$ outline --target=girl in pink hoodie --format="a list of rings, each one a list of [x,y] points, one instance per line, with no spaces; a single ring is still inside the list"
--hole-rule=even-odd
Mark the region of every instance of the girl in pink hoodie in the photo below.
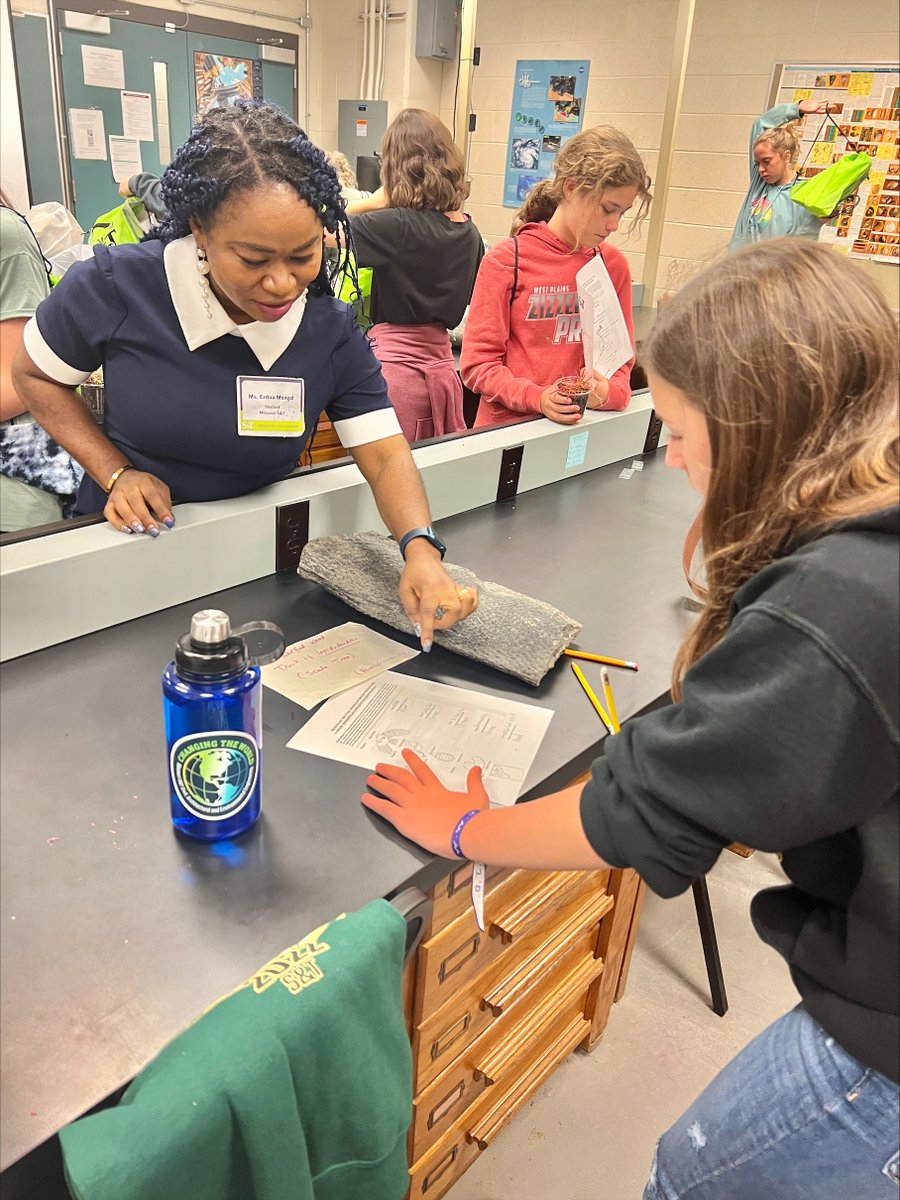
[[[476,280],[465,331],[460,367],[464,384],[481,397],[475,425],[479,427],[509,423],[527,414],[541,414],[562,424],[576,424],[580,419],[579,406],[556,391],[555,383],[562,375],[583,373],[592,386],[587,408],[619,411],[629,405],[631,360],[608,378],[585,369],[575,275],[593,256],[600,254],[613,283],[633,342],[631,278],[626,257],[605,240],[618,229],[622,216],[638,203],[636,219],[642,219],[650,203],[650,178],[631,140],[615,128],[599,126],[574,135],[558,152],[554,178],[536,185],[513,223],[513,236],[492,248],[483,260]]]

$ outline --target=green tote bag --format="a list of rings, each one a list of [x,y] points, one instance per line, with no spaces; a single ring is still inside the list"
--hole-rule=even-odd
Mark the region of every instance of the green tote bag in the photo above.
[[[868,175],[872,161],[868,154],[861,152],[853,152],[844,155],[836,162],[811,178],[802,180],[794,184],[790,191],[791,200],[803,206],[815,216],[821,218],[829,218],[845,197],[849,195]]]

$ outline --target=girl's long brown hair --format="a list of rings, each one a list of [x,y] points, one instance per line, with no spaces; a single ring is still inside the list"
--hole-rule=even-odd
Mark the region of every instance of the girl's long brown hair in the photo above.
[[[390,206],[446,212],[460,210],[468,194],[463,157],[446,126],[434,115],[424,110],[409,108],[401,111],[388,127],[382,139],[381,156],[381,178]]]
[[[526,222],[549,221],[563,197],[563,185],[571,180],[576,191],[596,194],[598,201],[603,191],[609,188],[637,186],[639,206],[632,224],[639,224],[646,214],[652,197],[650,191],[651,181],[639,153],[625,134],[611,126],[597,126],[585,130],[566,141],[557,154],[553,178],[539,183],[528,193],[524,205],[515,216],[511,232],[515,233]]]
[[[742,250],[696,277],[662,309],[640,355],[648,370],[676,388],[707,418],[713,465],[702,513],[702,539],[707,578],[705,604],[696,624],[680,648],[673,673],[673,694],[678,698],[684,672],[725,635],[734,594],[754,574],[801,543],[845,521],[896,505],[900,496],[900,460],[897,323],[882,294],[858,266],[826,247],[801,238],[777,239]]]

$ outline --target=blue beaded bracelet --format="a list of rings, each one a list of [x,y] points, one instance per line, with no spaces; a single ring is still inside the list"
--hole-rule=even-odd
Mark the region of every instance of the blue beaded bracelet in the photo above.
[[[484,810],[479,809],[469,811],[461,817],[454,830],[451,837],[451,847],[455,856],[461,859],[465,859],[466,855],[462,852],[460,845],[460,837],[463,830],[470,819]]]

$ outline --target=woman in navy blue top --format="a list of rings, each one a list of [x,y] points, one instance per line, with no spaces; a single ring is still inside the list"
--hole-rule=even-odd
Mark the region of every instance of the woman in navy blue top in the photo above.
[[[397,541],[406,540],[401,596],[428,649],[433,625],[448,627],[472,611],[478,598],[469,590],[460,595],[441,565],[442,548],[431,530],[424,489],[386,392],[380,367],[347,306],[335,300],[322,253],[325,229],[346,243],[348,226],[336,174],[323,155],[285,113],[266,103],[248,101],[209,111],[161,177],[169,217],[143,244],[97,249],[91,261],[74,265],[29,323],[13,370],[19,392],[39,423],[86,468],[76,511],[103,513],[116,530],[156,535],[175,524],[171,504],[246,495],[290,474],[323,411],[371,486],[382,517]],[[100,365],[105,373],[104,427],[99,428],[74,390]],[[435,624],[432,613],[440,606],[445,616]]]

